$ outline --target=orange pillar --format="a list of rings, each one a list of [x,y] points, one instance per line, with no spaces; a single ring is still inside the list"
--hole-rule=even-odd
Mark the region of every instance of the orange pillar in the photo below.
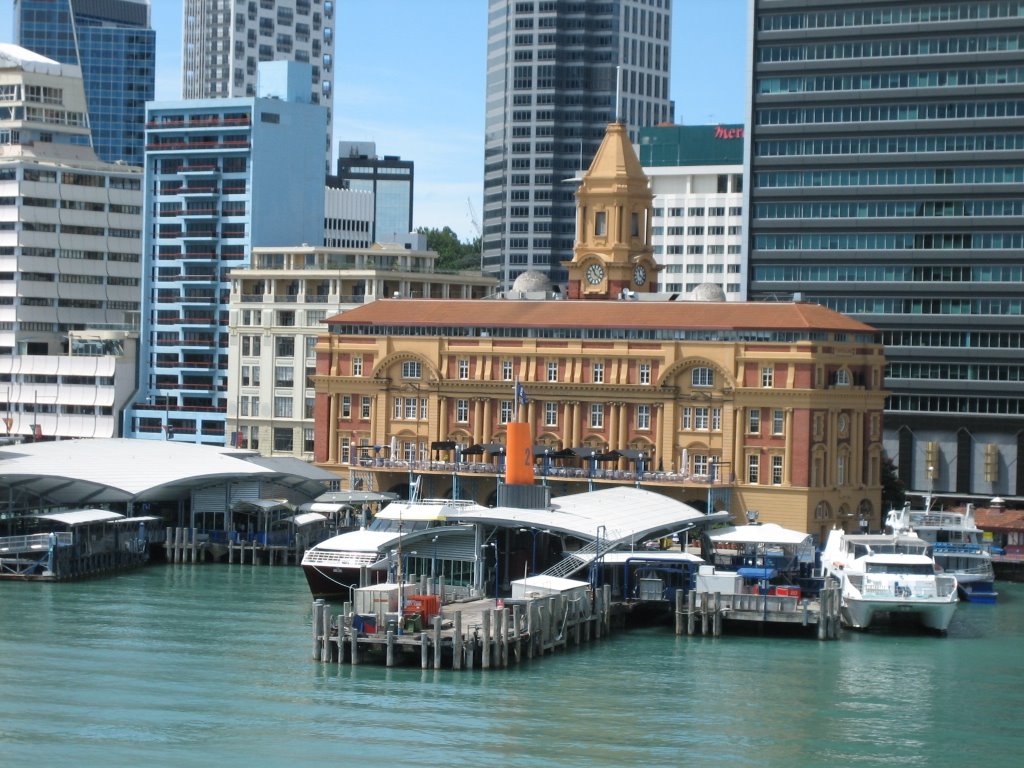
[[[529,424],[525,422],[510,422],[507,426],[506,467],[506,482],[510,484],[533,484],[534,480],[533,461],[533,450]]]

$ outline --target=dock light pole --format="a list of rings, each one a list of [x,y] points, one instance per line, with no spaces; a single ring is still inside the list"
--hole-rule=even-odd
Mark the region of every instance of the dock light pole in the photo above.
[[[437,570],[437,547],[438,535],[431,538],[433,547],[431,566],[431,579],[435,589],[436,589]]]
[[[500,577],[500,568],[499,553],[497,541],[493,541],[483,545],[481,545],[481,549],[485,550],[489,547],[493,548],[495,560],[495,605],[497,605],[499,599]]]

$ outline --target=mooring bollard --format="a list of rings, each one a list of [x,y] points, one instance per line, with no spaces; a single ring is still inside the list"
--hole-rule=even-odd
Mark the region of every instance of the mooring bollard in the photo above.
[[[442,657],[441,630],[441,624],[442,620],[440,615],[433,616],[433,638],[434,662],[434,669],[441,669]]]
[[[312,659],[315,661],[320,661],[321,645],[320,637],[322,630],[322,614],[320,607],[323,602],[322,598],[313,601],[312,607],[313,631],[313,638]]]
[[[484,610],[482,614],[481,649],[481,667],[484,669],[489,669],[491,660],[490,645],[491,635],[490,630],[491,618],[491,614],[489,610]]]
[[[461,611],[456,611],[454,615],[454,630],[452,642],[453,664],[453,669],[457,670],[461,669],[462,663],[462,656],[465,646],[462,634],[462,616]]]
[[[684,630],[684,593],[682,589],[677,589],[675,593],[675,634],[678,636],[682,634]]]

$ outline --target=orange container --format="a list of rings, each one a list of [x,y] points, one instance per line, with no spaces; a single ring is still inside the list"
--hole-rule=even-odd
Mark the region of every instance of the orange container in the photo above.
[[[411,595],[407,601],[407,606],[414,604],[419,608],[416,612],[420,613],[424,628],[431,625],[433,617],[440,614],[440,596],[436,595]]]

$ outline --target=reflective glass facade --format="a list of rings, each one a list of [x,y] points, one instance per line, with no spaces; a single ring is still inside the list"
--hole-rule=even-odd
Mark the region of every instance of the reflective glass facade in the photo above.
[[[19,45],[59,62],[80,66],[82,70],[94,149],[100,158],[108,162],[124,161],[131,165],[142,166],[144,157],[144,131],[145,103],[154,97],[155,67],[155,33],[149,26],[149,4],[144,0],[15,0],[15,37]]]
[[[402,242],[413,230],[414,163],[395,156],[350,155],[339,157],[337,164],[337,183],[344,188],[356,191],[372,192],[374,196],[374,219],[370,242],[386,243]],[[329,179],[329,185],[336,182]]]
[[[840,5],[826,0],[751,0],[754,8],[748,154],[749,296],[754,299],[790,299],[795,293],[881,328],[888,358],[885,448],[909,489],[980,497],[1024,495],[1024,463],[1016,459],[1024,446],[1024,405],[1018,382],[1024,290],[1024,239],[1019,222],[1024,206],[1024,89],[1021,53],[1024,48],[1024,5],[1016,0],[983,2],[850,0]]]
[[[610,0],[606,2],[558,0],[489,0],[483,230],[484,270],[508,286],[526,269],[547,273],[555,284],[564,284],[569,277],[561,262],[571,260],[576,228],[575,186],[571,180],[586,171],[604,136],[606,125],[618,117],[629,126],[633,141],[639,128],[673,120],[673,108],[669,96],[672,0]],[[618,114],[616,108],[617,85],[620,96]]]

